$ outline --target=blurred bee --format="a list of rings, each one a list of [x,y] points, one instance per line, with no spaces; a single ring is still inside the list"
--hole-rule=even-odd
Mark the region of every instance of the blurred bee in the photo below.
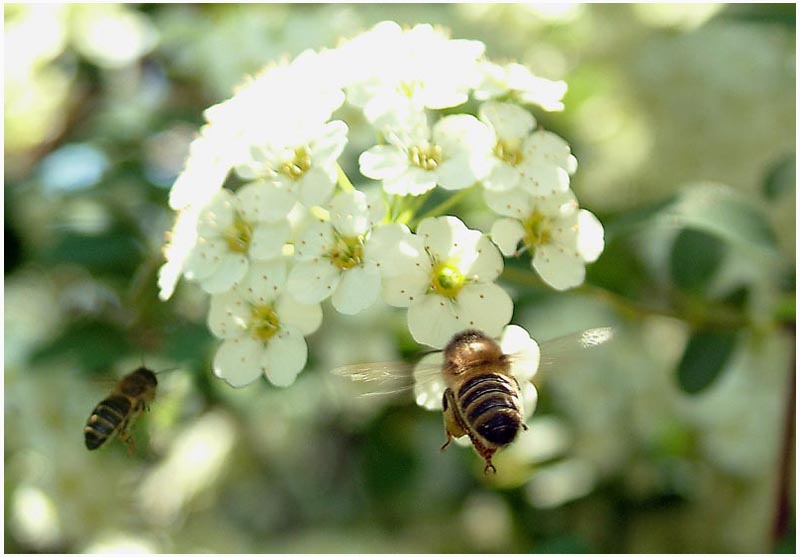
[[[456,334],[440,354],[444,361],[434,365],[421,362],[415,368],[413,381],[409,383],[409,375],[402,365],[389,363],[359,364],[337,368],[332,372],[356,381],[376,382],[382,385],[400,381],[405,384],[385,390],[366,394],[386,394],[404,391],[424,383],[438,382],[434,390],[441,390],[441,407],[443,411],[446,440],[440,450],[445,450],[454,438],[467,436],[485,463],[484,473],[497,472],[491,460],[495,453],[513,442],[521,430],[526,430],[522,390],[518,378],[528,381],[539,369],[556,366],[565,356],[578,350],[596,347],[612,339],[613,329],[606,327],[583,331],[546,342],[536,349],[532,358],[530,351],[506,354],[496,340],[477,330],[466,330]]]
[[[96,406],[90,416],[84,429],[86,447],[90,450],[97,449],[117,434],[120,440],[127,444],[131,456],[135,453],[135,445],[133,439],[128,430],[133,421],[144,411],[149,409],[149,403],[153,401],[155,397],[157,384],[156,373],[144,367],[140,367],[122,378],[118,383],[113,392]]]

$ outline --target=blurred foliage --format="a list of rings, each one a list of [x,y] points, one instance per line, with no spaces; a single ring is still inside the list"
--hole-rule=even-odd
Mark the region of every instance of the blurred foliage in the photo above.
[[[794,521],[794,483],[776,474],[781,462],[795,463],[794,438],[783,429],[787,404],[793,404],[795,293],[795,5],[457,5],[5,5],[5,551],[10,552],[144,551],[174,552],[794,552]],[[540,124],[568,138],[580,163],[574,186],[581,200],[607,226],[606,251],[588,270],[587,285],[567,295],[547,291],[522,261],[508,261],[503,277],[516,302],[514,320],[542,340],[594,326],[614,325],[618,339],[607,349],[541,380],[540,403],[527,434],[497,458],[498,476],[483,476],[481,460],[463,446],[437,452],[443,440],[441,417],[402,399],[361,398],[326,372],[340,363],[410,357],[419,352],[396,314],[383,310],[348,321],[327,311],[322,329],[311,337],[310,364],[290,390],[259,384],[234,392],[210,373],[214,342],[205,326],[205,296],[183,283],[169,302],[158,302],[155,285],[164,235],[173,223],[166,196],[207,107],[226,98],[244,76],[283,56],[335,43],[383,19],[445,25],[457,37],[483,40],[492,59],[518,59],[543,76],[569,82],[564,113],[536,114]],[[133,431],[140,451],[130,458],[120,442],[90,454],[82,447],[81,430],[91,410],[120,376],[143,362],[153,369],[180,368],[160,378],[159,397]],[[458,205],[470,226],[491,227],[478,195]],[[791,516],[775,518],[777,500],[785,500]]]

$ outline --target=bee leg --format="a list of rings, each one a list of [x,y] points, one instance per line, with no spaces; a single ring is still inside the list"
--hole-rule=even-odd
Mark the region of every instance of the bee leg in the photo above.
[[[468,433],[462,421],[460,416],[456,411],[456,405],[455,396],[452,390],[448,388],[444,392],[442,401],[446,438],[445,442],[439,450],[443,451],[448,447],[454,437],[458,438]]]
[[[474,447],[480,456],[484,459],[485,463],[484,474],[488,474],[489,470],[496,474],[496,469],[491,460],[493,455],[497,449],[487,447],[478,439],[474,436],[471,435],[470,437]]]
[[[128,430],[129,422],[127,418],[121,425],[118,435],[119,439],[127,445],[129,454],[130,456],[134,456],[136,451],[134,439]]]

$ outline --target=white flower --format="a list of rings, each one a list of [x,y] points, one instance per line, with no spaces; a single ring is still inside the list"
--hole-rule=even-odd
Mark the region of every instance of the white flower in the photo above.
[[[236,387],[244,386],[256,380],[263,373],[275,386],[287,386],[293,383],[298,373],[304,368],[307,358],[307,346],[304,337],[314,332],[321,325],[322,316],[321,307],[317,304],[307,305],[298,303],[283,291],[286,275],[286,262],[279,260],[254,263],[243,283],[236,288],[225,293],[212,296],[208,319],[208,325],[213,334],[224,341],[217,351],[213,364],[214,374]]]
[[[562,100],[567,90],[567,84],[563,81],[553,81],[533,75],[531,71],[525,66],[515,63],[502,66],[485,60],[481,65],[483,80],[474,93],[475,98],[479,100],[486,100],[507,97],[522,104],[535,104],[548,111],[562,111],[564,107]]]
[[[210,293],[219,293],[230,289],[244,277],[250,265],[250,260],[266,260],[278,257],[291,232],[290,226],[286,216],[295,202],[269,184],[254,182],[240,189],[235,195],[225,189],[218,191],[209,205],[202,210],[198,217],[196,243],[185,263],[185,275],[190,279],[198,281],[203,289]]]
[[[492,243],[478,231],[470,230],[456,217],[448,216],[422,220],[415,235],[408,234],[395,240],[394,248],[385,250],[384,259],[394,262],[384,266],[386,276],[383,289],[383,298],[390,305],[409,308],[407,318],[410,332],[417,341],[438,348],[443,347],[455,333],[467,328],[476,328],[496,337],[511,318],[513,304],[508,294],[493,282],[503,270],[502,257]]]
[[[506,192],[486,192],[485,197],[488,204],[496,213],[512,218],[502,218],[495,222],[491,230],[491,238],[505,256],[517,255],[517,245],[522,242],[525,249],[531,252],[533,266],[544,281],[557,290],[563,290],[580,285],[585,279],[585,265],[596,260],[603,251],[604,243],[602,225],[590,211],[580,209],[573,193],[569,190],[545,196],[535,195],[522,187]]]
[[[540,353],[539,346],[521,326],[509,325],[503,329],[499,342],[502,352],[509,356],[511,374],[516,378],[520,386],[523,410],[525,419],[529,418],[534,412],[538,396],[535,386],[531,382],[539,367]],[[444,361],[442,351],[424,356],[414,368],[414,391],[417,404],[429,410],[442,410],[442,400],[446,385],[441,370]]]
[[[379,127],[396,124],[406,120],[409,114],[421,113],[425,108],[439,109],[461,105],[467,101],[469,91],[479,82],[481,75],[477,60],[484,53],[485,45],[479,41],[467,40],[451,40],[430,25],[422,24],[403,32],[397,24],[384,22],[366,34],[344,46],[350,59],[350,66],[370,70],[362,72],[346,90],[349,101],[356,106],[362,107],[367,120]]]
[[[382,216],[383,206],[373,207],[363,192],[354,191],[336,194],[329,206],[330,221],[319,220],[308,226],[295,245],[295,251],[298,262],[291,271],[288,279],[287,288],[294,298],[304,303],[318,303],[330,296],[334,307],[341,313],[352,314],[361,312],[376,301],[380,292],[381,276],[379,264],[369,246],[368,236],[374,225]]]
[[[292,128],[271,133],[266,140],[252,139],[249,158],[236,165],[236,171],[239,176],[248,180],[264,178],[297,196],[298,200],[307,206],[315,206],[324,204],[333,192],[337,177],[337,169],[336,162],[347,143],[347,125],[339,120],[303,129]]]
[[[471,115],[459,114],[442,118],[433,127],[432,131],[422,122],[409,132],[401,134],[389,134],[387,138],[390,144],[374,146],[359,157],[360,170],[365,176],[376,179],[382,179],[385,191],[390,194],[401,195],[420,195],[432,189],[437,185],[449,190],[457,190],[471,186],[488,172],[490,163],[488,156],[492,146],[492,135],[488,127]]]
[[[501,191],[512,189],[520,183],[523,174],[529,177],[528,183],[533,187],[534,191],[541,193],[566,190],[569,185],[569,175],[577,169],[577,161],[570,151],[569,145],[562,139],[553,133],[542,130],[532,133],[536,125],[536,120],[528,111],[515,104],[494,102],[487,102],[480,107],[479,114],[482,121],[489,125],[493,132],[492,169],[484,179],[483,184],[487,189]]]

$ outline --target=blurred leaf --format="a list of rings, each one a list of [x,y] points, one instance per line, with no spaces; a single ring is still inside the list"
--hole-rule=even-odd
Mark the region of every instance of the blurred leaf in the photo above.
[[[783,159],[773,166],[768,174],[764,184],[764,192],[767,198],[773,201],[780,198],[785,195],[790,191],[794,190],[796,186],[796,159],[794,154]]]
[[[602,287],[613,292],[632,298],[638,298],[637,294],[642,292],[651,281],[645,268],[637,252],[631,244],[631,238],[618,238],[606,244],[600,259],[587,267],[587,283]]]
[[[736,345],[736,332],[710,332],[696,332],[690,339],[685,350],[678,368],[678,378],[681,389],[690,394],[695,394],[705,389],[714,382],[728,362]]]
[[[775,253],[776,239],[765,215],[750,201],[741,194],[727,186],[711,183],[698,183],[686,187],[675,202],[659,215],[660,220],[668,224],[702,230],[741,247],[758,250],[763,253]]]
[[[568,534],[562,536],[545,539],[535,547],[535,553],[569,554],[584,553],[590,553],[592,550],[588,543],[581,537],[577,534]]]
[[[670,256],[670,270],[674,284],[683,290],[697,292],[702,291],[709,283],[716,273],[725,254],[725,246],[718,238],[702,231],[688,228],[682,230],[676,238],[673,244]]]
[[[94,372],[101,372],[105,371],[122,356],[130,352],[131,347],[126,338],[124,332],[106,322],[91,321],[74,324],[66,329],[63,333],[35,351],[32,357],[32,363],[36,364],[45,363],[51,359],[77,358],[82,368]]]
[[[129,231],[113,229],[98,235],[92,235],[69,232],[61,236],[55,245],[42,255],[42,260],[48,263],[72,263],[86,267],[93,272],[112,272],[124,275],[131,275],[137,267],[142,257],[141,247]]]
[[[730,5],[718,16],[722,19],[731,19],[754,23],[781,24],[794,31],[796,26],[796,9],[794,3],[774,4],[776,3],[749,3],[745,4],[740,4]]]

